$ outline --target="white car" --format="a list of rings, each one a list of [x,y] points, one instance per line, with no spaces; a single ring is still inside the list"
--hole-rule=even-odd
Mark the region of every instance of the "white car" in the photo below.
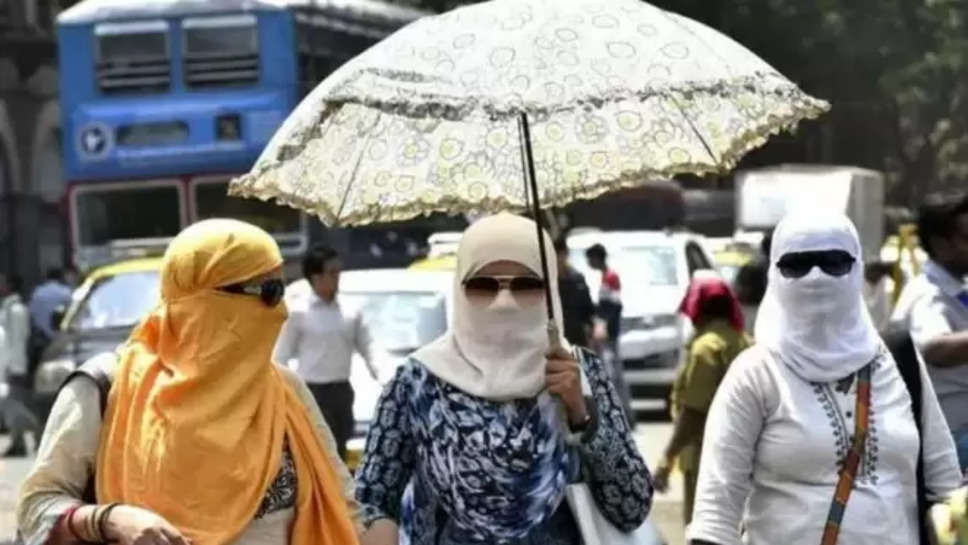
[[[572,266],[585,275],[593,300],[597,300],[602,275],[588,266],[584,252],[595,244],[602,244],[608,252],[608,264],[620,276],[623,307],[619,351],[625,371],[625,378],[631,392],[633,411],[657,409],[666,403],[679,365],[684,357],[684,346],[691,334],[691,323],[677,311],[694,273],[701,270],[713,270],[713,265],[700,235],[689,233],[645,231],[600,232],[584,231],[568,237],[569,259]]]
[[[451,313],[451,300],[453,273],[446,271],[418,271],[402,269],[376,269],[372,270],[351,270],[342,273],[338,298],[343,311],[347,313],[361,312],[375,342],[374,363],[381,381],[374,381],[360,355],[354,356],[350,381],[355,392],[354,411],[356,430],[348,445],[348,465],[354,470],[365,447],[365,435],[374,414],[383,385],[414,350],[438,337],[446,331]],[[300,280],[287,287],[287,298],[304,296],[310,288],[307,280]]]

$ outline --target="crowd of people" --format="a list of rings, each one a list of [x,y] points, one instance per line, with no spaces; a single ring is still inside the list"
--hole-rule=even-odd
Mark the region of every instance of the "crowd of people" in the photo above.
[[[340,256],[318,247],[304,259],[305,283],[286,292],[279,249],[268,233],[233,220],[208,220],[187,228],[169,245],[161,268],[161,302],[117,351],[90,360],[64,384],[50,413],[33,468],[21,490],[16,515],[26,545],[92,542],[183,544],[263,543],[580,545],[585,534],[570,488],[587,485],[593,508],[618,532],[632,532],[646,521],[654,492],[666,490],[677,466],[685,484],[684,519],[692,545],[841,544],[866,545],[927,543],[926,509],[963,488],[968,456],[968,194],[927,201],[920,213],[920,238],[929,259],[920,275],[907,285],[887,326],[874,322],[863,292],[868,276],[856,228],[842,213],[794,211],[780,222],[759,265],[765,277],[758,294],[735,290],[714,274],[696,274],[679,308],[696,330],[672,391],[673,433],[652,474],[636,446],[617,351],[622,283],[601,246],[589,248],[587,258],[604,279],[596,306],[583,277],[568,265],[566,247],[546,239],[552,275],[544,279],[534,222],[506,213],[479,219],[465,231],[458,250],[451,325],[443,336],[413,353],[390,377],[381,377],[371,361],[373,338],[362,319],[339,306]],[[385,382],[355,477],[344,465],[346,442],[353,430],[350,361],[355,352],[363,356],[373,376]],[[12,323],[53,313],[54,287],[38,289],[29,308],[16,296],[16,281],[0,282],[5,336],[24,337]],[[7,395],[3,416],[19,414]]]

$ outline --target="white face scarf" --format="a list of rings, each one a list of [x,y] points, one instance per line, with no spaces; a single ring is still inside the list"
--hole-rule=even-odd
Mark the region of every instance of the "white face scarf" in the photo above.
[[[855,227],[845,215],[823,211],[801,212],[788,215],[781,221],[775,232],[771,251],[768,286],[755,326],[756,342],[765,346],[800,377],[810,382],[830,382],[839,380],[857,371],[872,360],[880,349],[881,341],[869,315],[862,293],[864,280],[862,252]],[[842,277],[834,277],[815,267],[804,277],[798,279],[786,278],[778,271],[777,262],[787,253],[841,249],[856,259],[850,272]]]
[[[549,351],[547,307],[543,299],[537,304],[520,305],[508,290],[502,290],[490,304],[474,304],[469,301],[462,283],[488,265],[500,261],[508,261],[521,264],[540,276],[541,266],[535,224],[530,220],[510,214],[500,214],[476,221],[464,233],[458,251],[454,290],[454,314],[451,329],[440,338],[417,351],[413,357],[440,379],[471,395],[497,401],[534,397],[545,388],[546,355]],[[548,267],[552,273],[546,281],[550,282],[554,315],[560,332],[562,328],[561,307],[557,283],[557,263],[551,240],[545,233]]]

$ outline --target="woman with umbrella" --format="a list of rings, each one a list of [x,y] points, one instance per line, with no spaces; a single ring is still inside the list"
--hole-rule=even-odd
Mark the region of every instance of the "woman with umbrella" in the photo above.
[[[587,351],[570,352],[550,346],[545,309],[545,291],[533,221],[503,213],[480,220],[465,232],[458,253],[453,326],[443,337],[416,352],[391,381],[380,400],[358,476],[357,497],[364,506],[365,544],[383,545],[400,543],[462,545],[472,543],[579,544],[579,530],[564,498],[566,485],[583,479],[589,485],[599,511],[619,530],[632,531],[643,523],[651,506],[651,477],[635,445],[617,394],[599,360]],[[561,310],[556,286],[552,285],[554,317],[560,323]],[[592,395],[583,395],[583,372],[587,377]]]

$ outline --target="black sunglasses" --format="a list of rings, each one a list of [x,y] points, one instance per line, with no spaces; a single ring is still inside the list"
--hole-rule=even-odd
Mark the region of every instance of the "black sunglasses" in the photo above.
[[[543,290],[545,286],[544,281],[540,278],[532,276],[477,276],[466,279],[463,284],[466,291],[484,295],[495,295],[502,289],[507,289],[513,293],[518,293]]]
[[[852,269],[856,260],[848,252],[841,250],[825,250],[823,251],[813,251],[789,253],[783,255],[777,263],[780,273],[786,278],[797,279],[806,276],[814,267],[818,267],[829,276],[841,277],[849,273]]]
[[[272,279],[264,281],[261,285],[253,285],[237,284],[218,288],[220,291],[233,294],[247,295],[259,297],[263,303],[270,307],[274,307],[282,301],[285,291],[285,283],[280,279]]]

